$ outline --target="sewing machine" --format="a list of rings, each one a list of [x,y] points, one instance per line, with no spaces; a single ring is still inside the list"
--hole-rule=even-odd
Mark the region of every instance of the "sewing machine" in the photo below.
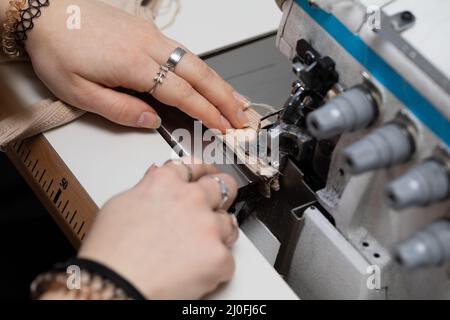
[[[292,70],[296,76],[290,96],[272,124],[268,126],[269,136],[279,139],[281,157],[279,191],[273,192],[270,198],[246,203],[243,210],[246,215],[242,227],[301,298],[388,299],[416,298],[450,299],[449,265],[450,257],[450,161],[449,147],[450,137],[450,65],[448,59],[448,46],[443,40],[450,35],[448,19],[450,4],[445,1],[321,1],[278,1],[284,13],[277,39],[277,47],[292,63]]]
[[[445,22],[450,8],[448,2],[436,1],[425,4],[419,1],[379,1],[376,7],[367,1],[299,1],[278,1],[284,13],[276,41],[278,49],[291,61],[293,78],[287,101],[279,103],[280,82],[274,74],[256,75],[247,83],[235,84],[252,98],[276,106],[270,114],[259,109],[261,116],[270,120],[263,128],[269,140],[276,140],[278,159],[262,159],[278,173],[269,177],[246,165],[223,166],[223,170],[234,175],[241,185],[240,195],[233,209],[241,222],[241,228],[301,299],[409,299],[413,298],[450,299],[449,263],[450,259],[450,154],[448,148],[450,140],[450,68],[440,40],[450,33],[450,24]],[[179,118],[176,125],[165,123],[167,133],[180,126]],[[258,56],[241,48],[241,58]],[[267,89],[256,79],[271,83]],[[237,60],[237,66],[247,65],[247,61]],[[185,151],[186,145],[173,143]],[[168,134],[167,141],[177,141]],[[264,94],[252,92],[255,88]]]
[[[276,2],[284,12],[277,35],[252,32],[246,35],[247,41],[228,39],[227,45],[206,47],[203,41],[197,53],[216,52],[205,57],[207,62],[251,100],[272,106],[273,110],[256,110],[265,120],[260,130],[279,145],[278,161],[266,162],[275,169],[270,179],[255,172],[245,163],[220,165],[221,170],[234,176],[240,187],[239,197],[232,209],[239,219],[243,233],[234,252],[237,264],[236,279],[211,298],[318,299],[353,299],[450,298],[450,231],[449,214],[450,174],[448,145],[450,141],[450,67],[445,40],[450,34],[449,1],[372,1],[282,0]],[[150,134],[113,125],[93,115],[88,115],[64,127],[45,133],[40,143],[16,143],[9,153],[32,184],[44,183],[40,174],[27,169],[24,148],[44,147],[55,152],[51,158],[71,172],[64,174],[78,189],[56,189],[58,199],[37,188],[62,227],[76,241],[82,239],[90,217],[67,214],[65,199],[71,193],[90,198],[94,203],[85,206],[87,211],[101,205],[112,195],[134,184],[151,162],[162,163],[173,155],[173,149],[180,155],[193,153],[193,144],[174,138],[174,129],[196,130],[193,120],[171,108],[156,106],[164,121],[159,133]],[[234,26],[245,30],[247,16],[235,21]],[[189,40],[177,39],[189,45]],[[258,29],[270,30],[266,25]]]

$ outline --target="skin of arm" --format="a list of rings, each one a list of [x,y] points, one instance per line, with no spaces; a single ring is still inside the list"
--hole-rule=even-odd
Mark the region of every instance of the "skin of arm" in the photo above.
[[[9,6],[9,1],[11,0],[0,0],[0,22],[2,25],[5,21],[6,17],[6,11],[8,10]]]

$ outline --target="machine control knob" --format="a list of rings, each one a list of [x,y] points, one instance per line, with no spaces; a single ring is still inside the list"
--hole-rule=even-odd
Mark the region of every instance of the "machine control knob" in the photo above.
[[[357,86],[343,93],[339,96],[329,101],[322,107],[309,114],[307,120],[308,129],[313,136],[320,139],[324,139],[339,135],[346,132],[352,132],[366,127],[370,124],[374,122],[378,114],[378,108],[376,103],[368,91],[362,86]]]
[[[413,168],[397,179],[387,185],[386,190],[386,196],[389,203],[392,207],[399,210],[415,206],[426,206],[436,202],[442,201],[450,195],[450,173],[447,167],[435,160],[429,160]]]
[[[387,168],[405,162],[411,158],[415,150],[415,145],[413,137],[406,127],[400,124],[395,123],[391,123],[376,130],[365,137],[346,148],[343,153],[345,162],[349,171],[353,174],[361,174],[366,172],[383,168]]]
[[[413,237],[398,245],[395,251],[395,257],[399,263],[408,269],[413,270],[421,268],[441,266],[450,260],[450,221],[446,220],[441,220],[431,224],[415,234]]]

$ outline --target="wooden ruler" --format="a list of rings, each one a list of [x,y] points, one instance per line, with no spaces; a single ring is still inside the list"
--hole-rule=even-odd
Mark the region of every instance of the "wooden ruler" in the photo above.
[[[6,148],[6,154],[24,178],[50,214],[77,250],[91,226],[98,208],[94,202],[56,152],[44,136],[42,134],[35,137],[12,143]]]

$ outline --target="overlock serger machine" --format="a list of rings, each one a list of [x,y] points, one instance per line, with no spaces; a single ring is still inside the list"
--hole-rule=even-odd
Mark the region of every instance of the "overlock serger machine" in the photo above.
[[[388,299],[417,298],[450,299],[450,80],[450,2],[443,0],[334,0],[277,0],[284,13],[277,39],[277,47],[291,61],[296,78],[289,99],[271,124],[267,127],[270,137],[279,139],[281,162],[278,189],[252,202],[247,200],[239,212],[244,230],[263,253],[274,265],[301,298]]]

